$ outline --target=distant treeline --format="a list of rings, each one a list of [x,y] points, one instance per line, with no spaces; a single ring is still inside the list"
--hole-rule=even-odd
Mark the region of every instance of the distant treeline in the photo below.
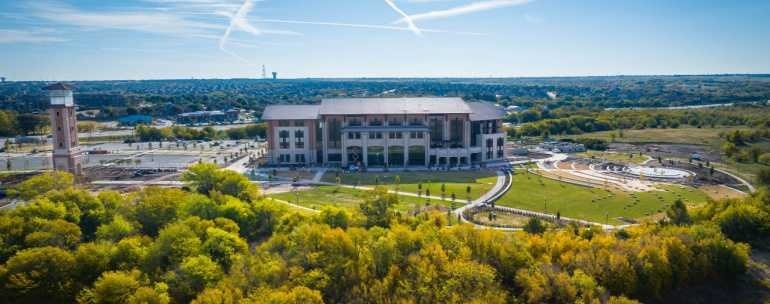
[[[509,117],[509,121],[522,121],[527,122],[509,132],[512,137],[529,136],[574,135],[583,133],[621,129],[672,128],[677,128],[681,126],[705,127],[726,126],[770,127],[770,107],[755,105],[738,106],[701,109],[675,110],[623,110],[601,111],[554,111],[544,110],[540,111],[531,109]]]
[[[20,135],[27,135],[38,134],[46,131],[50,124],[49,118],[44,115],[32,114],[20,114],[14,111],[8,111],[0,110],[0,137],[12,137]]]
[[[345,97],[453,96],[467,99],[497,102],[503,105],[576,109],[601,109],[609,107],[656,107],[728,103],[763,102],[770,99],[770,75],[712,75],[708,76],[642,76],[541,78],[393,79],[314,79],[282,80],[240,79],[117,81],[101,81],[73,82],[76,102],[82,107],[103,110],[99,118],[110,119],[134,112],[160,117],[169,117],[183,112],[209,109],[244,108],[260,112],[269,104],[300,104],[315,103],[324,98]],[[0,85],[0,109],[12,109],[22,113],[31,113],[44,110],[48,104],[43,82],[8,82]]]
[[[149,127],[144,125],[137,126],[135,130],[135,135],[138,140],[143,142],[152,141],[177,140],[208,140],[229,139],[238,140],[243,139],[266,138],[266,125],[264,124],[257,124],[223,130],[217,130],[212,127],[206,127],[199,129],[181,126],[177,126],[162,128]]]

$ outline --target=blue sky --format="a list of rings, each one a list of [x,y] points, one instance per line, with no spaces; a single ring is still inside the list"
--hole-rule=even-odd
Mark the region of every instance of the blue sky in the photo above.
[[[464,77],[555,76],[643,74],[770,73],[770,1],[624,0],[329,0],[42,0],[28,1],[0,0],[0,75],[13,80],[66,80],[260,77],[262,64],[282,78],[322,77]]]

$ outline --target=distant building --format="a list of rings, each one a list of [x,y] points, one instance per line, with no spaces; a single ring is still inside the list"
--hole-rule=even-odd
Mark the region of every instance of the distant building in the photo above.
[[[153,120],[154,119],[150,116],[144,115],[127,115],[129,116],[125,116],[118,119],[119,125],[126,126],[135,126],[141,124],[148,125],[152,124]]]
[[[238,109],[229,109],[231,110],[221,111],[217,110],[213,111],[199,111],[179,114],[177,117],[177,123],[182,124],[204,124],[227,123],[232,123],[240,119],[240,117],[242,110]]]
[[[74,104],[72,88],[68,85],[61,83],[57,83],[43,88],[49,92],[50,100],[50,117],[53,145],[53,166],[54,170],[66,171],[79,176],[82,172],[82,152],[79,145],[77,128],[76,109]]]
[[[268,162],[274,165],[311,164],[374,167],[464,166],[505,160],[504,150],[506,135],[502,128],[503,109],[490,103],[476,102],[468,103],[459,98],[346,98],[342,99],[325,99],[318,105],[280,105],[268,106],[261,117],[268,124]]]

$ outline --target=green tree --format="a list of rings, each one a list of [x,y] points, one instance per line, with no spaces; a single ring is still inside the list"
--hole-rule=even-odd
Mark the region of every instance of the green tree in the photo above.
[[[671,223],[677,225],[686,225],[691,222],[689,214],[687,210],[687,206],[683,202],[681,199],[677,199],[672,205],[666,212],[668,218]]]
[[[186,194],[182,191],[178,189],[168,189],[153,187],[148,187],[139,193],[136,205],[134,208],[134,217],[141,225],[141,231],[145,234],[152,236],[157,235],[160,228],[167,223],[171,222],[176,217],[178,205],[186,200]]]
[[[203,252],[204,252],[215,261],[219,263],[225,270],[229,270],[239,255],[248,254],[248,246],[246,242],[239,237],[237,233],[233,233],[212,227],[206,230],[206,240],[202,245]]]
[[[542,234],[546,229],[545,225],[542,222],[539,218],[535,217],[531,217],[528,221],[523,228],[524,231],[531,234]]]
[[[365,201],[360,204],[360,210],[366,219],[365,227],[372,227],[376,226],[383,227],[389,227],[393,215],[390,211],[390,208],[398,203],[397,196],[388,193],[386,188],[382,187],[376,187]]]
[[[58,171],[52,171],[32,177],[26,180],[14,187],[9,192],[9,194],[17,196],[24,200],[29,200],[41,194],[54,190],[63,190],[72,187],[74,184],[74,177],[69,173]]]
[[[74,294],[77,290],[73,275],[75,260],[71,254],[65,250],[53,247],[41,247],[22,250],[8,260],[0,277],[3,287],[0,293],[4,303],[56,303],[73,302]]]
[[[222,278],[223,274],[222,270],[218,264],[205,255],[199,255],[185,258],[177,270],[170,272],[165,275],[165,280],[169,285],[172,297],[179,302],[189,302],[200,292],[207,287],[211,287]]]

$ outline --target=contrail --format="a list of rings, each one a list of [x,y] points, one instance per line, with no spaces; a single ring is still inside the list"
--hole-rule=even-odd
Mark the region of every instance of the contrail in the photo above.
[[[247,14],[252,10],[254,5],[252,0],[245,0],[244,2],[234,15],[232,15],[230,19],[230,23],[222,37],[220,38],[219,45],[220,50],[241,60],[245,60],[245,59],[232,52],[228,51],[225,47],[233,29],[237,28],[255,35],[260,35],[261,31],[250,24],[246,18]]]
[[[420,36],[423,34],[422,33],[421,29],[417,27],[412,18],[398,7],[392,0],[384,0],[390,7],[398,13],[403,16],[403,20],[407,23],[410,30],[416,35]]]
[[[411,31],[411,29],[407,27],[382,25],[363,24],[332,22],[321,22],[297,20],[273,19],[259,19],[258,23],[277,23],[288,24],[311,25],[357,28],[370,29],[404,31]],[[445,33],[476,36],[485,36],[489,34],[474,32],[453,31],[434,29],[426,29],[422,28],[420,32],[429,33]]]
[[[444,10],[431,11],[426,13],[416,14],[398,20],[393,23],[405,23],[410,24],[418,20],[424,20],[439,19],[451,17],[473,13],[495,9],[503,7],[523,5],[531,2],[535,0],[490,0],[477,2]]]

